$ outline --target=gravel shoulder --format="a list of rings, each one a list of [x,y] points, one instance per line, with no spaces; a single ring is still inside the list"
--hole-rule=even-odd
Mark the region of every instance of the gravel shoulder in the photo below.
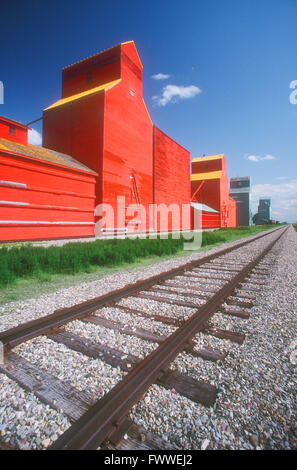
[[[181,396],[175,392],[153,385],[143,398],[133,409],[133,420],[173,444],[176,449],[293,449],[297,447],[296,411],[296,367],[290,359],[296,335],[297,291],[297,234],[291,226],[286,234],[275,246],[269,258],[275,262],[270,279],[258,295],[248,321],[219,314],[214,315],[212,323],[219,328],[228,328],[246,334],[246,339],[242,346],[205,335],[197,335],[195,340],[198,348],[205,342],[229,353],[223,363],[210,363],[186,354],[180,354],[173,365],[181,372],[185,372],[199,380],[204,380],[219,387],[218,397],[214,407],[208,409]],[[2,407],[0,417],[0,440],[25,449],[31,441],[33,448],[44,448],[70,425],[69,421],[61,414],[44,405],[32,394],[25,392],[8,378],[0,374],[0,396]],[[117,273],[96,281],[85,283],[34,299],[5,304],[0,309],[0,332],[31,319],[52,313],[56,309],[72,305],[180,265],[191,260],[206,256],[204,251],[176,259],[168,260],[143,269]],[[40,337],[19,346],[16,351],[32,362],[79,389],[83,380],[93,397],[97,399],[120,380],[122,373],[98,360],[87,360],[82,354],[70,352],[66,347],[57,344],[47,338]],[[123,335],[102,329],[99,337],[94,326],[77,321],[65,327],[95,342],[97,338],[115,347],[124,348]],[[142,358],[158,345],[145,343],[137,338],[129,337],[130,346],[124,352],[133,352]],[[173,328],[155,323],[155,333],[169,333]],[[110,309],[106,308],[103,313],[106,318],[112,318]],[[132,325],[133,318],[126,314],[125,321]],[[144,318],[138,326],[150,326]],[[39,416],[37,425],[33,424],[35,415]],[[213,248],[211,252],[222,250],[221,246]],[[240,244],[241,240],[223,246]],[[116,312],[117,318],[121,321],[120,313]],[[180,316],[187,314],[180,309]],[[152,302],[149,310],[154,310]],[[37,346],[40,352],[36,355]]]
[[[55,292],[24,300],[8,302],[0,306],[0,332],[24,322],[47,315],[58,309],[71,306],[84,301],[104,294],[115,289],[121,288],[130,283],[134,283],[138,280],[147,278],[173,268],[177,267],[195,259],[199,259],[211,253],[214,253],[230,246],[234,246],[247,239],[254,239],[257,235],[243,238],[230,243],[226,243],[216,246],[209,250],[200,252],[189,252],[189,255],[181,257],[174,257],[168,260],[138,269],[132,269],[124,271],[120,271],[90,282],[84,282],[80,284],[65,288],[60,289]]]
[[[216,326],[236,330],[246,334],[246,339],[242,346],[212,338],[212,346],[230,351],[223,363],[211,363],[183,354],[179,355],[174,363],[180,372],[186,372],[199,380],[205,380],[219,387],[218,397],[213,408],[208,409],[196,404],[172,391],[164,391],[154,384],[146,395],[144,400],[134,407],[134,420],[172,442],[178,449],[297,449],[296,366],[290,360],[294,343],[297,339],[296,325],[297,301],[297,234],[291,227],[284,239],[277,243],[273,251],[277,259],[269,281],[258,297],[248,321],[228,317],[218,314],[214,316],[213,322]],[[154,410],[154,417],[150,413],[150,409]]]

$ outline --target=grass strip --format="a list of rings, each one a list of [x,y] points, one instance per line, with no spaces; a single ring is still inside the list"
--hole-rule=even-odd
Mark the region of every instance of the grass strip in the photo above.
[[[86,242],[72,242],[59,246],[42,247],[29,244],[8,246],[2,245],[0,252],[0,288],[4,288],[20,280],[34,277],[42,281],[49,281],[52,275],[60,274],[71,275],[84,272],[92,272],[94,267],[112,267],[135,262],[144,258],[170,256],[183,251],[183,237],[176,239],[170,235],[167,240],[159,237],[153,239],[145,238],[101,240]],[[230,241],[263,231],[264,227],[239,227],[202,232],[202,247]],[[272,226],[266,226],[266,230]]]

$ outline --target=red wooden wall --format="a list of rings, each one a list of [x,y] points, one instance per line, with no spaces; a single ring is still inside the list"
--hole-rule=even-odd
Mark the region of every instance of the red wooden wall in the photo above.
[[[197,228],[202,229],[207,229],[220,228],[220,213],[209,212],[202,210],[202,215],[200,219],[199,217],[199,223],[202,225]],[[198,227],[194,227],[194,211],[195,211],[194,207],[191,207],[191,221],[192,223],[191,228],[193,229]]]
[[[133,42],[122,46],[121,61],[121,82],[106,93],[105,102],[104,143],[103,176],[103,202],[111,204],[115,207],[117,196],[126,196],[126,207],[131,204],[135,209],[126,210],[126,214],[123,218],[116,221],[116,226],[122,229],[129,220],[129,230],[139,229],[144,230],[148,228],[149,220],[148,206],[153,200],[153,126],[143,100],[142,91],[142,65],[137,55]],[[141,215],[138,210],[139,203],[145,207],[146,213],[146,219],[142,219]]]
[[[94,55],[94,56],[81,61],[77,63],[64,68],[62,72],[62,98],[68,97],[81,92],[88,90],[105,83],[121,78],[121,54],[122,46],[121,44],[112,48]]]
[[[8,119],[0,117],[0,137],[8,140],[26,145],[27,145],[28,141],[28,128]],[[13,133],[10,132],[11,127],[13,129]]]
[[[70,155],[98,173],[96,180],[96,205],[102,202],[102,176],[103,154],[103,132],[104,120],[105,98],[104,93],[100,93],[95,95],[85,97],[55,108],[50,109],[44,112],[43,133],[43,143],[44,147]]]
[[[229,186],[227,174],[226,169],[226,161],[224,156],[222,159],[222,174],[220,182],[220,201],[221,223],[221,227],[236,227],[236,202],[229,197]]]
[[[219,228],[220,226],[220,213],[214,213],[210,212],[202,211],[202,228],[204,229]]]
[[[179,230],[182,228],[185,230],[190,228],[190,209],[188,213],[189,217],[184,222],[184,226],[182,226],[182,204],[189,206],[191,193],[190,172],[190,153],[176,142],[169,137],[156,127],[154,125],[154,203],[158,205],[163,203],[167,205],[176,204],[180,207],[180,217],[175,219],[170,218],[168,230]],[[163,229],[160,225],[160,217],[158,214],[156,222],[158,231]]]
[[[228,225],[228,217],[229,209],[228,211],[229,203],[229,189],[228,180],[226,172],[226,162],[224,157],[222,160],[222,168],[223,170],[222,175],[220,181],[220,203],[221,223],[221,227],[227,227]]]
[[[5,241],[94,236],[94,230],[95,176],[84,172],[46,163],[34,159],[10,155],[0,150],[0,240]]]
[[[215,179],[207,180],[206,179],[197,196],[197,200],[199,203],[203,203],[220,212],[221,204],[220,195],[221,197],[220,179],[219,178]],[[194,194],[195,190],[198,188],[201,181],[192,181],[191,184],[192,190],[192,194]]]

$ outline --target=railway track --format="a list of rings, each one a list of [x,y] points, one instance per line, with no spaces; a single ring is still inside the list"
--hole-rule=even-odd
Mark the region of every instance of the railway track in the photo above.
[[[5,363],[0,366],[0,371],[26,390],[34,393],[40,401],[65,414],[73,424],[48,449],[140,448],[153,449],[166,449],[171,447],[168,443],[134,425],[129,414],[130,410],[154,383],[185,396],[190,399],[205,406],[213,406],[218,389],[212,385],[171,369],[170,365],[181,352],[199,357],[207,361],[223,361],[226,355],[224,351],[207,347],[197,348],[194,341],[197,335],[209,335],[242,344],[245,336],[234,331],[218,329],[209,323],[212,316],[218,311],[227,316],[248,320],[251,308],[271,269],[271,264],[264,259],[287,228],[280,228],[260,235],[174,269],[127,286],[78,305],[56,311],[52,314],[26,323],[0,333],[0,338],[5,350]],[[22,357],[13,349],[43,334],[53,341],[90,358],[99,358],[111,366],[119,368],[125,376],[99,400],[93,401],[86,391],[80,391]],[[85,325],[107,329],[159,345],[143,359],[135,355],[133,351],[126,352],[112,348],[103,343],[95,342],[79,335],[69,327],[76,320],[82,321]],[[169,334],[158,334],[154,331],[120,322],[103,313],[105,308],[123,311],[136,318],[144,318],[168,327]],[[160,305],[160,313],[155,313],[153,309],[142,307],[147,303]],[[243,249],[246,254],[244,261],[237,259],[237,253]],[[162,314],[161,305],[170,306],[170,314]],[[182,315],[174,313],[180,307],[189,313]],[[257,245],[261,239],[261,248]]]

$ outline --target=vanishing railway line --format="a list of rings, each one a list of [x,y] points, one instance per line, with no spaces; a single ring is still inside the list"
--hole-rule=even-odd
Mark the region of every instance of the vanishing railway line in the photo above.
[[[153,383],[175,391],[205,406],[213,406],[217,391],[214,386],[173,370],[169,367],[181,351],[209,361],[219,361],[225,359],[226,353],[209,347],[195,348],[194,338],[198,334],[206,334],[236,342],[240,344],[244,341],[244,335],[228,330],[222,330],[208,325],[210,318],[219,311],[226,315],[247,319],[251,316],[248,310],[256,299],[256,295],[269,272],[271,264],[264,259],[287,229],[283,228],[263,233],[253,238],[181,266],[69,308],[64,308],[44,317],[26,323],[0,333],[0,339],[5,349],[5,364],[0,366],[0,371],[25,389],[33,392],[40,400],[57,410],[61,410],[73,422],[72,426],[51,445],[49,449],[67,449],[126,448],[170,448],[167,443],[132,425],[128,412]],[[99,358],[113,367],[119,367],[125,374],[123,379],[97,402],[92,401],[87,394],[61,381],[46,371],[29,362],[12,350],[17,346],[40,335],[45,335],[52,340],[91,358]],[[104,344],[91,341],[63,327],[78,319],[95,328],[105,327],[159,345],[143,359],[130,352],[125,354]],[[99,312],[106,307],[113,308],[166,325],[174,330],[170,335],[158,334],[147,329],[132,326],[105,317]],[[147,300],[173,307],[169,316],[146,311],[142,307]],[[183,317],[173,314],[176,306],[184,307],[193,313]],[[245,262],[237,260],[237,250],[248,246]],[[123,299],[132,299],[137,307],[122,303]],[[266,241],[264,248],[256,246],[259,240]],[[123,442],[123,435],[128,435],[129,439]]]

